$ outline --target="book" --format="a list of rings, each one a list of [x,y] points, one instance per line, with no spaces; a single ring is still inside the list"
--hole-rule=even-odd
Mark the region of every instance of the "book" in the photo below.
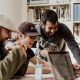
[[[28,21],[32,22],[36,22],[35,21],[34,9],[32,7],[30,10],[29,8],[28,15]]]
[[[49,3],[49,0],[30,0],[30,4],[45,4]]]
[[[76,21],[80,21],[80,3],[78,3],[74,4],[73,8],[74,6],[73,11],[73,20]]]

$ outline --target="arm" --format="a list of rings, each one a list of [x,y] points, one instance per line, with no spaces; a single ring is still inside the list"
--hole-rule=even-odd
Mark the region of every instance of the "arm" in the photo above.
[[[80,64],[80,50],[78,45],[74,38],[74,37],[71,32],[68,28],[68,27],[64,25],[62,28],[63,28],[62,31],[63,38],[64,38],[67,44],[71,51],[72,51],[73,55],[79,64]]]
[[[34,74],[35,72],[35,66],[28,66],[27,73],[30,74]],[[51,72],[51,69],[50,68],[42,67],[42,72],[43,74],[47,74]]]
[[[42,64],[43,65],[42,70],[43,73],[50,73],[51,71],[49,64],[45,61],[35,56],[36,57],[34,57],[31,59],[30,60],[35,66],[37,63],[37,58],[39,60],[39,64]],[[34,72],[35,70],[32,71]],[[34,69],[34,65],[33,68]],[[31,68],[32,70],[32,67]]]
[[[30,60],[34,65],[37,64],[37,58],[39,60],[39,64],[42,64],[44,68],[45,67],[49,67],[49,64],[45,61],[40,58],[35,56],[36,57],[31,58]]]
[[[20,47],[16,48],[15,49],[10,51],[9,54],[4,58],[6,59],[1,60],[0,63],[0,80],[9,80],[14,74],[22,64],[26,59],[27,56],[26,56],[24,48]]]

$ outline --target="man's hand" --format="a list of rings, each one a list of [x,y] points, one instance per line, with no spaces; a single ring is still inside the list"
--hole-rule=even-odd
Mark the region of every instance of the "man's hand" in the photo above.
[[[78,64],[73,64],[74,69],[76,70],[80,69],[80,65]]]
[[[80,65],[78,64],[73,64],[75,71],[76,77],[79,77],[80,75]]]
[[[46,57],[48,55],[48,51],[46,50],[41,50],[40,53],[41,56]]]

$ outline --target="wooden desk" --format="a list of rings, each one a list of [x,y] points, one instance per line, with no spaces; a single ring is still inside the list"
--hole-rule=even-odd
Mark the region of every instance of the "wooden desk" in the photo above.
[[[16,77],[13,79],[10,80],[35,80],[35,77],[34,76],[36,75],[32,74],[28,74],[23,77]],[[44,74],[43,73],[42,78],[41,80],[55,80],[52,74]]]

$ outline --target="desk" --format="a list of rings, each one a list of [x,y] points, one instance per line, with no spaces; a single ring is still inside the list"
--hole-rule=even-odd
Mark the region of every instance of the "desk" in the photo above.
[[[27,74],[23,77],[15,77],[15,79],[10,79],[13,80],[35,80],[34,75],[35,74]],[[42,80],[55,80],[52,74],[43,74],[42,76]],[[80,80],[80,77],[79,77],[74,80]]]
[[[32,74],[27,74],[23,77],[15,77],[15,79],[10,79],[13,80],[35,80],[34,76],[36,75]],[[52,74],[44,74],[43,73],[42,78],[41,80],[54,80],[54,78]]]

